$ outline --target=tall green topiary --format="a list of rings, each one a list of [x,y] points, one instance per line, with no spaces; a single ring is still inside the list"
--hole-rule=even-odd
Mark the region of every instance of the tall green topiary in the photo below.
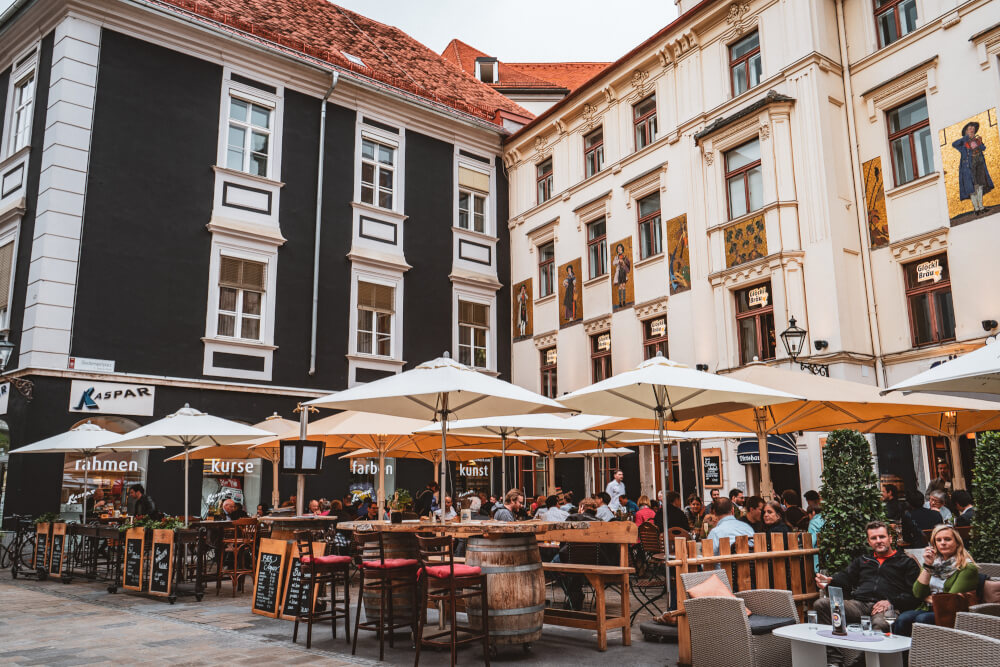
[[[838,430],[829,433],[823,453],[823,468],[821,488],[823,527],[819,537],[819,550],[820,567],[829,572],[841,570],[856,557],[869,549],[864,525],[873,520],[885,520],[885,512],[868,441],[859,432],[851,430]]]
[[[978,562],[995,563],[1000,562],[1000,473],[1000,432],[988,432],[978,435],[975,456],[975,468],[973,478],[973,490],[975,514],[972,524],[972,548],[973,556]]]

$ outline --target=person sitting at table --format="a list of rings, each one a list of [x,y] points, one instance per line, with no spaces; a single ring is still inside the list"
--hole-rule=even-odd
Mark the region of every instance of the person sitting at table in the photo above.
[[[675,491],[668,491],[665,498],[667,515],[668,528],[681,528],[689,533],[691,528],[686,515],[681,508],[680,494]],[[662,531],[663,514],[659,511],[654,518],[658,528]]]
[[[266,505],[262,504],[258,504],[257,508],[256,517],[262,517],[268,515],[270,509]]]
[[[911,548],[922,548],[928,544],[923,534],[923,530],[931,530],[936,526],[945,522],[940,512],[924,507],[924,495],[917,490],[906,495],[910,507],[903,517],[903,530],[904,538]]]
[[[573,513],[576,508],[573,501],[574,495],[573,491],[570,490],[565,492],[563,496],[563,501],[560,505],[560,508],[568,513]]]
[[[739,520],[745,522],[752,528],[755,533],[761,532],[765,532],[765,527],[762,518],[765,502],[760,496],[755,495],[747,498],[744,505],[744,514]]]
[[[728,537],[732,543],[734,537],[741,535],[750,536],[750,545],[753,545],[753,529],[747,524],[733,517],[733,503],[729,498],[721,497],[714,502],[714,513],[718,517],[718,521],[708,534],[708,539],[712,539],[714,543],[714,554],[719,555],[719,542],[721,538]]]
[[[975,515],[975,508],[973,505],[973,500],[971,495],[967,490],[959,489],[953,495],[953,500],[957,509],[955,524],[957,526],[970,526]]]
[[[700,532],[705,514],[705,506],[701,497],[696,493],[690,493],[687,498],[687,507],[684,511],[690,527],[693,532]]]
[[[504,502],[493,514],[493,519],[497,521],[510,522],[516,521],[515,516],[523,507],[525,498],[523,494],[517,489],[512,489],[505,495]]]
[[[296,507],[297,503],[297,496],[292,495],[285,501],[281,503],[280,507],[283,508],[292,507]]]
[[[319,501],[314,499],[309,502],[308,507],[308,514],[316,516],[325,516],[329,514],[329,511],[323,511]]]
[[[449,521],[457,517],[458,515],[452,504],[452,498],[449,494],[445,496],[444,519],[445,521]],[[438,509],[435,513],[435,517],[439,519],[441,518],[442,510]]]
[[[938,511],[941,515],[944,522],[950,523],[952,518],[952,513],[948,507],[948,494],[942,490],[933,490],[928,495],[924,507],[931,510]]]
[[[155,503],[150,496],[146,494],[142,484],[134,484],[129,487],[129,497],[134,500],[134,516],[146,516],[152,518],[159,518],[160,515],[156,509]]]
[[[222,503],[222,520],[230,520],[246,518],[247,516],[246,512],[242,510],[232,498],[226,498]]]
[[[871,521],[866,526],[867,541],[873,552],[860,555],[850,562],[847,568],[830,576],[816,574],[815,583],[822,589],[830,585],[842,588],[844,595],[844,613],[848,623],[858,623],[863,615],[871,616],[872,627],[882,632],[888,631],[890,626],[885,620],[884,612],[892,606],[899,612],[915,608],[919,601],[913,594],[913,585],[917,580],[920,570],[916,561],[904,552],[892,548],[887,525],[881,521]],[[814,601],[813,609],[817,612],[820,622],[829,625],[831,621],[831,605],[829,596]],[[828,662],[838,664],[844,661],[839,649],[828,648]]]
[[[634,515],[637,510],[638,512],[638,504],[626,495],[628,494],[622,494],[619,498],[619,505],[627,514]]]
[[[567,520],[569,513],[562,509],[558,505],[558,497],[555,495],[550,495],[545,502],[546,506],[543,515],[543,520],[559,522]]]
[[[641,495],[638,499],[638,509],[634,515],[634,520],[637,526],[640,526],[644,523],[651,520],[655,521],[656,513],[650,506],[650,502],[647,495]]]
[[[105,501],[103,489],[97,487],[90,496],[85,499],[85,514],[88,519],[95,518],[96,514],[105,509],[106,501]]]
[[[769,535],[776,534],[783,534],[787,535],[790,531],[786,518],[785,512],[780,503],[776,501],[769,501],[763,505],[763,510],[761,516],[765,534]]]
[[[924,549],[919,577],[913,585],[913,596],[924,601],[915,609],[905,611],[899,614],[894,628],[894,633],[905,636],[911,636],[912,624],[917,623],[935,625],[935,614],[932,603],[932,595],[939,593],[964,593],[977,590],[979,575],[978,566],[966,550],[961,536],[953,527],[943,524],[936,527],[932,532],[929,545]]]
[[[611,501],[610,495],[606,492],[599,492],[595,494],[594,499],[596,502],[596,515],[598,519],[605,522],[614,520],[615,516],[608,506]]]
[[[791,529],[796,530],[806,530],[808,525],[808,516],[801,506],[801,498],[798,492],[793,489],[788,489],[782,493],[782,498],[784,506],[784,520]]]

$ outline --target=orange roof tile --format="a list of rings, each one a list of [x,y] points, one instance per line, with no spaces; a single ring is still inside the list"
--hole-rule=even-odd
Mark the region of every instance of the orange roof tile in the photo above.
[[[610,64],[602,62],[556,62],[552,63],[504,63],[509,67],[523,73],[561,86],[570,90],[574,90],[597,74]]]
[[[147,0],[165,9],[198,18],[216,28],[235,33],[280,51],[300,54],[349,71],[356,77],[361,77],[496,123],[502,123],[500,112],[529,120],[533,115],[396,27],[386,25],[323,0]],[[344,53],[360,58],[364,65],[351,62]]]
[[[515,63],[499,61],[499,83],[487,84],[500,91],[506,88],[553,88],[573,90],[603,70],[610,63],[590,62]],[[476,57],[490,57],[485,53],[457,39],[452,39],[441,54],[445,58],[456,64],[466,72],[474,76]]]

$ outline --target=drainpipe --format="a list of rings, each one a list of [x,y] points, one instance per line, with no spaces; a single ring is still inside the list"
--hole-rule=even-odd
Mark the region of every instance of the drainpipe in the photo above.
[[[339,78],[339,73],[335,71],[331,73],[331,85],[321,100],[321,110],[319,134],[318,159],[318,174],[317,181],[313,279],[311,332],[309,376],[314,376],[316,372],[317,330],[319,291],[319,277],[321,226],[324,174],[324,159],[325,125],[327,101],[337,85]]]
[[[871,252],[867,227],[867,213],[864,209],[863,203],[865,199],[860,160],[859,156],[855,113],[853,104],[854,98],[850,74],[843,4],[843,0],[836,0],[836,10],[844,92],[847,115],[850,154],[852,166],[855,206],[862,257],[866,302],[873,355],[875,359],[875,377],[877,386],[888,386],[886,370],[883,362],[877,310],[877,299],[874,289],[872,271]]]

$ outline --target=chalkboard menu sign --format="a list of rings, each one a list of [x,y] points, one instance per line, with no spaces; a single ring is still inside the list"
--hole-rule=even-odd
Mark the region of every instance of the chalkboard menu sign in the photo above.
[[[38,523],[36,526],[36,535],[34,559],[34,566],[37,570],[45,568],[48,558],[48,550],[50,546],[49,538],[50,530],[50,523]]]
[[[171,592],[172,584],[173,551],[174,543],[174,530],[157,529],[153,531],[152,552],[150,567],[149,587],[148,591],[152,595],[168,596]]]
[[[66,535],[66,523],[55,523],[52,527],[51,545],[48,568],[50,575],[57,576],[62,574],[63,568],[63,563],[65,554],[64,547]]]
[[[290,551],[289,573],[284,586],[281,607],[281,618],[288,620],[293,620],[305,610],[301,602],[303,598],[309,600],[310,609],[314,607],[316,598],[316,591],[312,589],[309,577],[302,577],[302,569],[297,545],[291,544]],[[323,554],[326,546],[325,542],[313,542],[312,549],[314,554]]]
[[[289,544],[286,540],[261,539],[254,576],[254,590],[252,612],[274,618],[279,614],[279,598],[281,594],[289,549]]]
[[[143,554],[143,547],[145,532],[145,528],[130,528],[125,535],[125,549],[123,575],[123,587],[131,590],[142,591]]]
[[[722,488],[723,484],[722,477],[722,471],[721,450],[718,448],[706,448],[702,450],[702,463],[703,483],[705,488]]]

